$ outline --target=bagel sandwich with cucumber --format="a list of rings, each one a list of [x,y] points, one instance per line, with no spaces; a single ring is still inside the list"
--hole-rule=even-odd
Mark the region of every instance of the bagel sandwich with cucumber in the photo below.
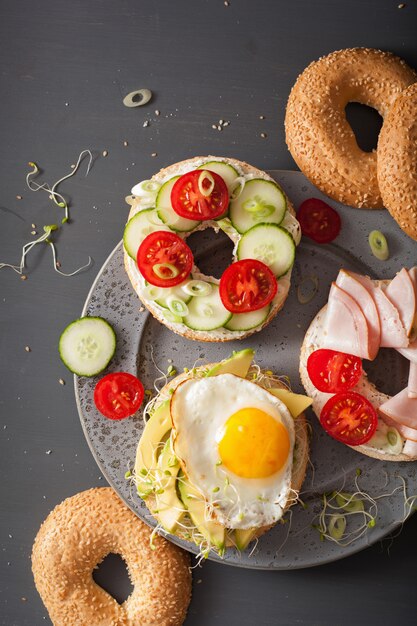
[[[219,342],[240,339],[260,330],[269,323],[283,306],[288,295],[296,248],[300,241],[301,233],[292,205],[281,187],[265,172],[233,158],[208,156],[189,159],[163,169],[147,181],[143,181],[132,188],[132,195],[125,198],[131,207],[124,235],[125,267],[133,287],[142,302],[155,318],[178,334],[194,340]],[[192,252],[186,243],[187,235],[211,227],[217,232],[222,231],[234,242],[233,260],[220,279],[202,274],[194,262]]]
[[[292,393],[272,371],[263,371],[253,362],[254,350],[245,349],[218,363],[205,365],[183,373],[167,383],[147,407],[148,418],[138,444],[132,480],[161,530],[198,545],[200,554],[205,556],[212,550],[221,556],[229,546],[243,551],[249,544],[279,521],[289,507],[295,504],[305,476],[309,445],[304,411],[312,402],[305,396]]]

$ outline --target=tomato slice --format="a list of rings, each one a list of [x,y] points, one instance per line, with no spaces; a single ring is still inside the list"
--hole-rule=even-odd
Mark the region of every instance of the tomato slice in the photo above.
[[[307,363],[307,369],[310,379],[315,387],[320,391],[328,393],[335,393],[345,391],[355,386],[358,382],[363,372],[361,359],[359,357],[336,351],[327,349],[319,349],[310,354]]]
[[[376,411],[370,402],[363,395],[350,391],[335,394],[329,399],[322,409],[320,416],[320,422],[326,432],[335,439],[350,446],[357,446],[365,443],[370,440],[375,432],[378,420]]]
[[[122,419],[132,415],[139,409],[144,397],[144,389],[142,384],[139,379],[130,373],[122,372],[108,374],[97,382],[94,392],[94,400],[96,407],[105,417],[115,420]]]
[[[253,259],[246,259],[234,263],[227,268],[220,279],[220,297],[225,308],[233,313],[244,313],[254,311],[262,308],[271,302],[277,292],[278,287],[276,278],[267,265],[260,261]]]
[[[311,198],[304,201],[298,209],[297,216],[303,234],[318,243],[327,243],[333,241],[339,234],[341,227],[341,219],[337,211],[321,200],[316,198]]]
[[[229,201],[229,197],[227,185],[221,176],[216,173],[209,170],[198,169],[187,173],[180,177],[175,183],[171,191],[171,203],[175,212],[182,217],[194,220],[206,220],[215,219],[224,214],[228,207]]]
[[[167,231],[155,231],[147,236],[142,242],[138,249],[137,258],[137,264],[140,271],[143,276],[150,284],[160,287],[172,287],[181,283],[189,276],[193,265],[193,255],[191,250],[185,242],[177,234]]]

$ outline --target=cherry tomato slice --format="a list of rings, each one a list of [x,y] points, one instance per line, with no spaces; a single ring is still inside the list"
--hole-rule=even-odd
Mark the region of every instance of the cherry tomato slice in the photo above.
[[[171,203],[175,212],[182,217],[194,220],[206,220],[215,219],[224,214],[228,207],[229,199],[228,188],[222,177],[216,173],[211,171],[198,169],[187,173],[180,177],[175,183],[171,191]]]
[[[322,426],[327,433],[335,439],[350,446],[357,446],[365,443],[370,440],[375,432],[378,420],[376,411],[370,402],[363,395],[350,391],[335,394],[329,399],[322,409],[320,416],[320,421]]]
[[[338,213],[326,203],[319,199],[315,198],[311,198],[304,201],[298,209],[297,216],[303,234],[318,243],[327,243],[333,241],[339,234],[341,227],[341,219]]]
[[[307,363],[307,370],[311,381],[316,388],[320,391],[328,393],[335,393],[345,391],[355,386],[358,382],[363,372],[361,359],[359,357],[336,351],[327,349],[319,349],[310,354]]]
[[[260,261],[253,259],[246,259],[234,263],[227,268],[220,279],[220,297],[225,308],[233,313],[244,313],[254,311],[262,308],[269,304],[276,295],[278,286],[277,281],[274,275],[267,265]]]
[[[160,287],[172,287],[181,283],[189,276],[193,265],[193,255],[191,250],[185,242],[177,234],[167,231],[157,231],[150,234],[144,239],[139,247],[137,255],[137,264],[140,271],[143,276],[150,284]]]
[[[139,409],[144,397],[144,389],[142,384],[139,379],[130,373],[122,372],[108,374],[97,382],[94,392],[94,401],[97,409],[106,417],[113,420],[122,419],[132,415]]]

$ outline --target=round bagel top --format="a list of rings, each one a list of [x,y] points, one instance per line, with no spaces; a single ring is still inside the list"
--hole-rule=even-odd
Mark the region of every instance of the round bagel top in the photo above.
[[[378,181],[384,204],[399,225],[409,236],[417,241],[417,81],[403,91],[395,101],[386,118],[379,137],[378,146]]]
[[[354,133],[346,119],[345,108],[348,102],[358,102],[374,108],[385,117],[397,96],[409,85],[417,80],[416,73],[401,59],[390,53],[368,48],[353,48],[334,52],[310,64],[298,78],[289,96],[285,122],[287,144],[294,159],[300,168],[317,186],[334,199],[359,208],[383,208],[377,180],[377,152],[364,152],[358,147]]]
[[[183,323],[170,319],[167,309],[148,297],[146,290],[146,282],[137,266],[136,260],[127,253],[125,247],[125,267],[134,288],[141,300],[152,314],[156,318],[172,330],[188,338],[203,341],[226,341],[243,338],[264,327],[276,314],[282,307],[287,297],[290,285],[291,273],[291,268],[278,278],[278,291],[271,304],[268,315],[256,326],[248,330],[230,330],[224,327],[220,327],[209,331],[190,328]],[[197,157],[180,162],[163,169],[150,179],[162,185],[176,176],[182,175],[195,169],[206,163],[214,161],[232,166],[241,178],[247,182],[253,179],[260,179],[277,184],[267,173],[248,164],[231,158],[211,156]],[[217,221],[213,220],[208,220],[200,222],[190,230],[176,233],[184,239],[193,232],[211,228],[218,232],[222,230],[232,241],[234,245],[232,262],[237,261],[237,249],[242,235],[233,224],[228,217]],[[296,246],[301,238],[301,230],[295,217],[295,212],[285,192],[281,189],[286,201],[286,210],[282,222],[278,225],[290,234]],[[155,206],[155,196],[143,197],[128,196],[126,200],[132,206],[129,215],[129,220],[142,211]],[[206,276],[199,271],[198,267],[194,265],[191,275],[193,279],[203,280],[218,286],[220,280],[211,276]],[[263,220],[267,223],[268,219]]]

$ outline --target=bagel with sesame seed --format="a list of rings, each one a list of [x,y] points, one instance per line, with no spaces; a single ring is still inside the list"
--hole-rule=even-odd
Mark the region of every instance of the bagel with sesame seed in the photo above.
[[[387,116],[378,140],[378,181],[384,205],[402,229],[413,239],[417,241],[417,81],[403,91],[395,101]]]
[[[375,108],[385,120],[392,105],[401,92],[417,80],[417,74],[404,61],[391,53],[369,48],[353,48],[336,51],[310,64],[298,78],[291,91],[287,105],[285,121],[286,141],[289,149],[300,170],[322,191],[335,200],[356,208],[382,209],[384,204],[379,188],[377,173],[377,151],[365,152],[359,148],[353,131],[346,118],[345,107],[350,102],[356,102]]]
[[[159,536],[155,536],[151,545],[151,530],[127,508],[110,487],[90,489],[67,499],[55,508],[43,523],[35,540],[32,553],[32,569],[37,589],[55,626],[179,626],[183,623],[190,600],[191,590],[191,580],[189,555]],[[125,560],[134,589],[129,597],[121,605],[92,579],[92,570],[110,553],[118,553]]]

